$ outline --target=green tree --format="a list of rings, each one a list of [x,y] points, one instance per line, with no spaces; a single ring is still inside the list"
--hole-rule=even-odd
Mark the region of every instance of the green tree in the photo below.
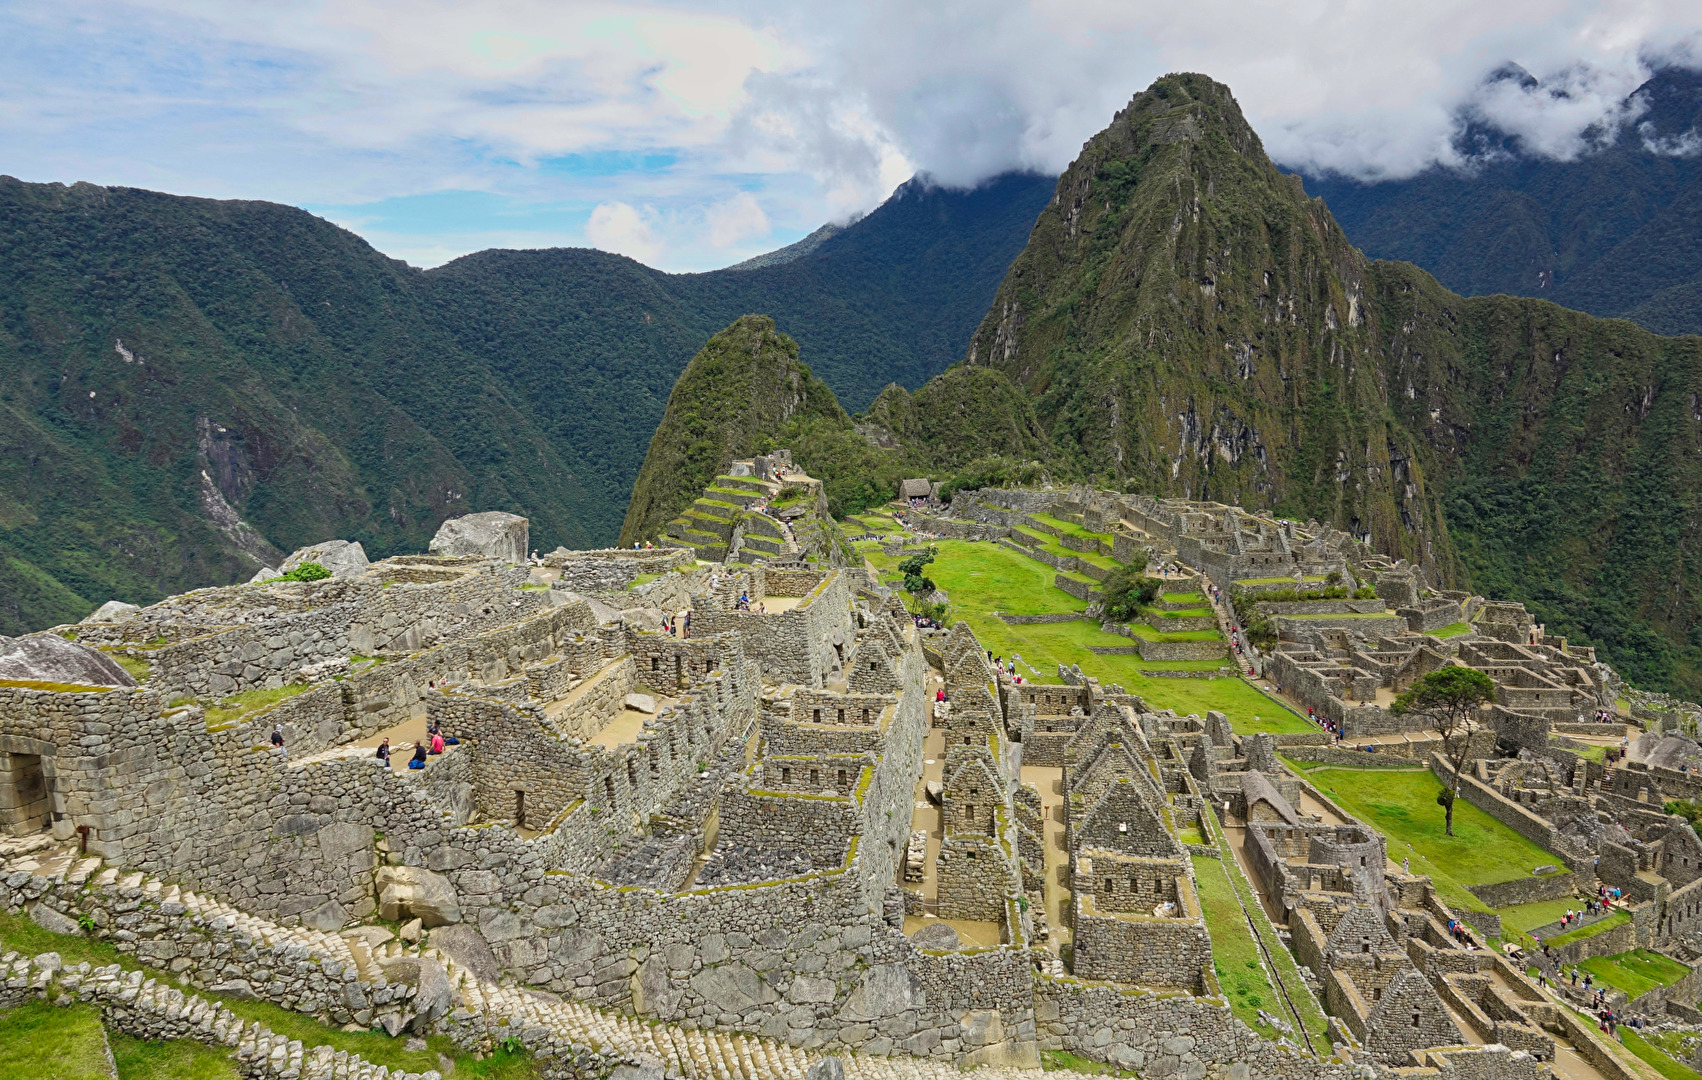
[[[923,574],[924,568],[936,559],[937,550],[931,546],[923,552],[905,559],[898,564],[898,569],[904,576],[906,591],[920,595],[932,594],[935,590],[935,583]]]
[[[1161,585],[1160,579],[1146,576],[1147,554],[1143,548],[1126,564],[1111,572],[1101,584],[1104,617],[1112,621],[1123,622],[1135,617],[1157,598]]]
[[[1445,832],[1451,837],[1454,807],[1471,742],[1471,734],[1480,728],[1475,718],[1480,705],[1494,700],[1494,683],[1486,673],[1473,668],[1451,664],[1420,678],[1397,697],[1392,710],[1396,715],[1414,715],[1426,718],[1443,739],[1446,757],[1453,770],[1453,781],[1438,796],[1437,801],[1445,810]]]

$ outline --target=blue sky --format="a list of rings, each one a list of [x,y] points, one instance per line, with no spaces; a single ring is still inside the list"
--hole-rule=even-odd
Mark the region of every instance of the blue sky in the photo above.
[[[1464,111],[1493,119],[1535,151],[1560,158],[1586,151],[1589,125],[1632,123],[1620,103],[1657,62],[1697,63],[1702,14],[1693,0],[1507,0],[1395,5],[1369,0],[1197,0],[1165,8],[1120,0],[826,3],[821,0],[626,3],[535,0],[496,3],[173,0],[0,1],[0,172],[33,181],[90,181],[219,198],[259,198],[299,205],[355,231],[389,255],[430,266],[484,247],[598,246],[671,270],[702,270],[735,262],[871,208],[917,170],[958,186],[1013,168],[1059,171],[1129,97],[1166,70],[1201,70],[1230,84],[1274,157],[1287,164],[1369,177],[1401,176],[1450,158],[1449,136]],[[1543,81],[1535,91],[1483,78],[1504,60],[1518,61]]]

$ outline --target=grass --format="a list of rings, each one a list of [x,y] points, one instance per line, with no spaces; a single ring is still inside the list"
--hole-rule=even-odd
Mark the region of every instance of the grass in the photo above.
[[[997,543],[945,540],[935,543],[939,555],[927,574],[952,597],[947,621],[965,620],[986,648],[1005,658],[1019,653],[1026,665],[1020,672],[1034,682],[1055,683],[1058,664],[1079,664],[1085,673],[1141,696],[1154,708],[1201,715],[1210,710],[1223,710],[1238,733],[1313,731],[1317,728],[1241,678],[1185,679],[1145,676],[1141,669],[1216,669],[1231,663],[1225,660],[1165,663],[1149,661],[1130,655],[1099,656],[1089,652],[1089,646],[1128,646],[1134,643],[1120,635],[1108,634],[1089,621],[1010,626],[993,614],[997,611],[1015,614],[1080,613],[1085,604],[1054,586],[1052,569]],[[899,560],[882,554],[876,544],[858,545],[877,572],[889,576]]]
[[[1534,867],[1547,864],[1560,865],[1561,860],[1460,798],[1455,805],[1453,837],[1444,834],[1444,810],[1435,800],[1443,785],[1428,771],[1326,769],[1310,774],[1310,779],[1324,794],[1389,838],[1388,853],[1391,859],[1410,858],[1414,872],[1431,875],[1440,896],[1448,905],[1475,911],[1488,911],[1486,906],[1464,887],[1525,878]]]
[[[269,707],[308,690],[308,685],[293,683],[279,688],[250,690],[225,698],[220,704],[207,708],[205,716],[208,728],[228,725],[247,715]]]
[[[1196,631],[1162,632],[1154,629],[1144,623],[1127,624],[1131,633],[1145,641],[1164,642],[1221,641],[1222,635],[1214,629]]]
[[[1568,908],[1577,909],[1582,903],[1576,896],[1554,900],[1534,902],[1499,909],[1495,912],[1501,919],[1505,938],[1512,939],[1517,933],[1519,942],[1527,947],[1534,945],[1534,939],[1529,939],[1529,931],[1560,919]]]
[[[630,590],[649,583],[662,577],[663,573],[639,573],[627,588]]]
[[[112,1032],[110,1042],[121,1080],[237,1080],[241,1076],[230,1056],[230,1050],[212,1047],[191,1039],[168,1041],[145,1041]]]
[[[110,1080],[99,1011],[93,1006],[59,1007],[46,1002],[36,1001],[0,1013],[0,1080]]]
[[[204,991],[193,991],[206,999],[220,1001],[241,1018],[261,1023],[276,1033],[300,1041],[307,1047],[324,1044],[359,1055],[377,1065],[416,1073],[441,1068],[436,1056],[440,1053],[456,1061],[455,1077],[479,1077],[491,1080],[537,1080],[538,1072],[528,1055],[493,1055],[481,1063],[457,1048],[447,1036],[429,1036],[427,1050],[407,1052],[404,1039],[392,1039],[381,1031],[345,1032],[269,1002],[243,1001]],[[0,912],[0,953],[11,949],[30,956],[51,951],[59,953],[67,967],[86,961],[98,967],[118,963],[126,970],[143,970],[155,978],[187,990],[174,976],[148,968],[103,940],[57,935],[36,926],[28,917]],[[53,1073],[19,1074],[17,1080],[38,1080]],[[15,1080],[1,1068],[0,1080]],[[0,1048],[7,1044],[0,1031]]]
[[[1206,916],[1213,943],[1214,963],[1221,985],[1235,1010],[1237,999],[1231,987],[1243,988],[1244,980],[1257,972],[1260,985],[1273,989],[1263,968],[1257,964],[1258,946],[1252,936],[1255,932],[1264,938],[1264,952],[1277,969],[1276,975],[1290,988],[1291,998],[1302,1026],[1313,1036],[1313,1046],[1327,1047],[1326,1019],[1303,982],[1295,960],[1265,918],[1258,897],[1242,873],[1211,811],[1204,816],[1222,858],[1215,860],[1198,856],[1193,857],[1202,910],[1206,910],[1206,890],[1216,890],[1220,881],[1228,885],[1230,892],[1219,899],[1219,922],[1230,939],[1226,944],[1236,954],[1233,963],[1225,963],[1209,912]],[[1258,991],[1254,985],[1247,984],[1240,1000],[1253,1008],[1255,1019],[1243,1021],[1263,1031],[1256,1021]],[[1267,1012],[1280,1017],[1289,1013],[1289,1000],[1273,994]],[[1225,900],[1233,907],[1234,919],[1225,925],[1222,918],[1229,911],[1221,906]],[[1254,912],[1257,928],[1250,928],[1245,912]],[[1225,970],[1234,972],[1231,978],[1223,976]],[[1256,961],[1250,968],[1247,959]]]
[[[1595,982],[1622,990],[1632,999],[1652,990],[1671,985],[1691,972],[1687,965],[1646,949],[1638,949],[1613,956],[1597,956],[1586,959],[1578,966],[1594,975]]]
[[[1322,762],[1291,759],[1282,755],[1277,755],[1287,764],[1299,771],[1306,772],[1341,769],[1346,771],[1375,770],[1427,771],[1413,759],[1390,756],[1365,755],[1366,760],[1363,765],[1343,766]]]
[[[117,664],[133,677],[139,683],[146,683],[151,676],[152,672],[151,666],[145,661],[126,654],[102,650],[110,660]]]
[[[1080,525],[1045,514],[1030,514],[1028,518],[1042,523],[1066,535],[1091,539],[1103,542],[1109,547],[1114,541],[1112,534],[1092,532]]]
[[[1604,763],[1608,747],[1604,745],[1587,745],[1585,749],[1570,751],[1582,758],[1600,764]]]
[[[1261,1008],[1278,1016],[1284,1010],[1280,997],[1271,985],[1264,969],[1259,962],[1259,950],[1220,860],[1194,854],[1193,861],[1200,902],[1212,943],[1214,966],[1221,987],[1235,1016],[1270,1038],[1278,1033],[1258,1022],[1257,1013]]]
[[[1243,586],[1259,586],[1293,584],[1296,580],[1291,576],[1289,577],[1273,577],[1249,579],[1236,579],[1233,584]],[[1304,580],[1310,582],[1326,581],[1326,575],[1305,575]]]
[[[1177,839],[1183,843],[1200,845],[1205,843],[1205,839],[1198,825],[1183,825],[1177,829]]]
[[[1601,921],[1566,932],[1555,937],[1545,939],[1545,944],[1558,947],[1593,937],[1605,931],[1625,924],[1631,921],[1631,914],[1623,910],[1617,910]]]
[[[1470,633],[1472,629],[1468,623],[1462,622],[1457,622],[1429,632],[1430,636],[1446,639]]]
[[[1702,1073],[1678,1061],[1630,1029],[1620,1027],[1619,1032],[1624,1046],[1668,1080],[1702,1080]]]

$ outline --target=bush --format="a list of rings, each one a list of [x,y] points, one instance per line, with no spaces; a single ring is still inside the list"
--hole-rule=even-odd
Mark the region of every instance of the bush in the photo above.
[[[1111,572],[1101,584],[1104,616],[1108,619],[1118,622],[1125,622],[1135,617],[1158,597],[1161,586],[1160,579],[1145,576],[1145,559],[1143,555],[1135,564],[1125,565]]]
[[[931,546],[926,551],[902,560],[897,568],[904,576],[905,590],[920,595],[932,594],[935,590],[935,583],[929,578],[923,575],[923,568],[935,560],[937,550]]]
[[[278,580],[305,582],[327,579],[332,576],[331,572],[321,564],[314,562],[304,562],[293,569],[281,575]]]

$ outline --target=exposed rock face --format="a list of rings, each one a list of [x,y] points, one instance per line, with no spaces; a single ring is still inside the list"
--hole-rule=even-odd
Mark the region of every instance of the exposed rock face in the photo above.
[[[68,641],[54,633],[40,633],[12,639],[0,638],[0,679],[25,680],[44,682],[129,687],[137,685],[135,679],[109,657],[93,649]]]
[[[330,540],[298,549],[282,562],[279,569],[281,573],[286,573],[307,562],[313,562],[323,566],[337,579],[356,577],[366,572],[369,562],[361,543],[341,540]]]
[[[529,519],[505,512],[492,511],[467,515],[445,521],[429,544],[431,554],[446,556],[475,556],[500,559],[516,565],[524,565],[527,558]]]
[[[395,922],[418,917],[427,928],[460,922],[461,914],[455,889],[443,876],[420,867],[388,866],[377,871],[375,884],[379,894],[380,913],[384,919]]]
[[[497,959],[489,944],[476,928],[463,924],[439,927],[431,932],[429,938],[430,945],[462,967],[474,973],[478,978],[491,983],[498,982],[501,974]]]
[[[80,622],[87,623],[114,623],[126,621],[141,609],[136,605],[114,600],[109,600]]]

